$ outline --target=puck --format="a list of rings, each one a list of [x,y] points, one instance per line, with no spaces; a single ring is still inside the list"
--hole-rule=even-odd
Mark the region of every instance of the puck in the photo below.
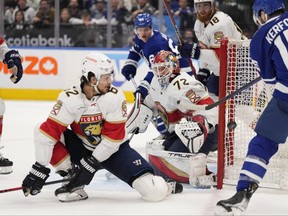
[[[227,124],[228,129],[234,129],[238,126],[237,125],[235,121],[232,121]]]

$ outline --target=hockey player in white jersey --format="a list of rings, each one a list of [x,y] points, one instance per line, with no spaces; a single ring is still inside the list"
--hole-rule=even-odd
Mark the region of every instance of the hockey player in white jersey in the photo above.
[[[198,73],[198,77],[206,77],[205,84],[208,89],[210,95],[214,101],[218,101],[219,87],[219,78],[220,64],[219,59],[221,39],[225,37],[238,40],[246,38],[242,35],[242,31],[232,19],[230,16],[220,11],[216,8],[214,0],[194,0],[194,7],[197,14],[197,18],[195,22],[194,27],[195,34],[198,40],[198,44],[185,42],[183,46],[179,45],[178,49],[182,57],[192,58],[199,60],[200,65],[199,66],[200,68]],[[210,134],[209,140],[218,140],[218,125],[216,125],[214,133]],[[216,149],[217,146],[210,148]]]
[[[200,69],[199,73],[203,73],[207,69],[211,70],[211,74],[208,80],[206,85],[214,100],[217,100],[219,85],[219,72],[220,68],[219,55],[219,50],[222,38],[227,37],[227,38],[240,40],[241,39],[245,39],[239,26],[234,22],[230,16],[221,11],[216,8],[214,0],[194,0],[194,7],[197,14],[197,18],[194,25],[194,29],[199,45],[195,43],[185,43],[183,46],[179,45],[178,48],[180,53],[182,57],[190,57],[194,59],[199,59],[200,63]]]
[[[65,178],[70,178],[69,182],[56,190],[55,193],[59,200],[65,202],[87,199],[88,195],[84,190],[84,186],[89,184],[97,171],[103,168],[107,170],[139,192],[144,200],[151,201],[158,201],[164,199],[168,194],[182,192],[182,185],[174,181],[167,182],[161,177],[155,176],[152,168],[146,160],[136,151],[129,146],[129,139],[125,127],[127,115],[126,101],[123,92],[112,85],[114,72],[114,66],[111,60],[105,55],[98,53],[91,53],[84,58],[82,68],[82,74],[80,84],[64,91],[60,94],[56,103],[45,122],[35,129],[34,138],[36,154],[36,161],[31,170],[24,180],[22,185],[25,196],[38,194],[49,176],[50,171],[49,164],[53,165],[58,173]],[[66,128],[70,125],[70,129]]]
[[[200,82],[186,73],[179,73],[179,62],[175,55],[171,52],[162,50],[156,55],[151,67],[154,73],[154,77],[149,87],[149,94],[145,95],[142,94],[144,106],[148,107],[155,112],[159,113],[168,128],[169,133],[158,151],[153,152],[153,156],[149,156],[150,163],[164,176],[175,179],[182,182],[189,183],[196,187],[209,187],[215,184],[215,175],[206,169],[206,154],[202,152],[205,147],[205,141],[209,133],[212,133],[217,122],[217,109],[213,109],[205,111],[194,110],[192,105],[207,105],[214,102],[209,95],[206,87]],[[175,170],[175,164],[168,165],[169,155],[163,160],[164,151],[169,151],[169,154],[173,155],[178,152],[187,154],[183,154],[183,158],[192,160],[183,160],[183,169]],[[127,128],[129,132],[139,130],[139,118],[133,120],[133,112],[129,117],[127,123]],[[140,111],[138,116],[144,115],[148,113],[147,108],[140,106]],[[188,109],[182,105],[183,103],[190,104],[192,108]],[[140,132],[146,131],[141,128]],[[186,175],[190,175],[188,180]]]
[[[12,70],[12,74],[10,78],[11,81],[15,84],[19,82],[22,77],[23,71],[20,55],[16,50],[9,49],[3,38],[0,37],[0,60],[5,64],[7,64],[8,68]],[[14,163],[7,158],[5,158],[0,152],[0,174],[8,174],[12,172],[13,171],[12,167]],[[0,139],[1,139],[3,128],[3,121],[5,110],[5,105],[4,101],[0,97]],[[4,146],[0,144],[0,148],[1,150]]]

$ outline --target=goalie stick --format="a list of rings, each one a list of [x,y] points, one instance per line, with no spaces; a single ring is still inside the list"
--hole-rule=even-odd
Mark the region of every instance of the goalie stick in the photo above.
[[[178,104],[180,104],[187,109],[192,110],[208,110],[212,109],[221,104],[225,102],[233,97],[238,94],[250,87],[261,80],[261,77],[258,77],[256,78],[230,94],[222,98],[218,101],[212,104],[205,106],[207,105],[198,105],[187,102],[182,100],[178,100],[177,103]]]
[[[72,180],[70,179],[60,179],[62,180],[57,180],[44,183],[44,186],[54,184],[66,182]],[[22,186],[20,187],[11,188],[0,190],[0,193],[12,192],[13,191],[21,190],[25,187]]]
[[[162,0],[163,3],[165,7],[172,24],[176,34],[178,40],[181,45],[185,44],[184,43],[184,41],[180,34],[179,30],[176,24],[175,20],[172,15],[171,12],[170,8],[167,2],[167,0]],[[188,58],[188,62],[190,66],[193,73],[193,74],[198,81],[197,73],[196,75],[196,69],[194,67],[192,62],[190,58]]]

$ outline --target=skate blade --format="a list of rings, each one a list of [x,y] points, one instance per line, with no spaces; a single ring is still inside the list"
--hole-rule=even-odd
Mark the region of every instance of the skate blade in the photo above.
[[[9,174],[13,172],[12,166],[9,166],[5,167],[0,167],[0,174]]]
[[[214,216],[237,216],[244,215],[243,212],[243,210],[242,212],[239,208],[235,208],[231,207],[231,210],[233,211],[226,211],[228,210],[223,207],[218,205],[217,205],[214,211]]]
[[[67,192],[68,193],[61,193],[57,195],[57,199],[58,198],[60,202],[70,202],[84,200],[88,199],[88,196],[86,192],[82,189],[78,190],[77,190],[71,193]]]

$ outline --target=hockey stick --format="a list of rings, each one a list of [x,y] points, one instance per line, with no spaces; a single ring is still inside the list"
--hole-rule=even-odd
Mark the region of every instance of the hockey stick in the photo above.
[[[171,12],[170,8],[167,2],[167,0],[162,0],[167,12],[173,26],[178,40],[182,46],[184,43],[184,41],[180,34],[179,30],[176,24],[175,20],[172,15]],[[192,62],[190,58],[188,58],[188,62],[194,75],[197,80],[198,80],[198,78],[196,73],[196,69],[194,67]]]
[[[135,88],[136,89],[137,89],[137,85],[133,77],[131,75],[130,77],[132,82]]]
[[[228,95],[222,98],[218,101],[212,104],[205,106],[207,105],[198,105],[186,102],[186,101],[179,100],[178,99],[177,104],[180,104],[187,109],[194,110],[208,110],[212,109],[221,104],[225,102],[233,97],[238,94],[250,87],[261,80],[261,77],[259,77],[246,84],[240,88]]]
[[[66,182],[72,180],[70,179],[60,179],[62,180],[57,180],[44,183],[44,186],[54,184]],[[25,187],[22,186],[20,187],[11,188],[0,190],[0,193],[12,192],[13,191],[21,190]]]

